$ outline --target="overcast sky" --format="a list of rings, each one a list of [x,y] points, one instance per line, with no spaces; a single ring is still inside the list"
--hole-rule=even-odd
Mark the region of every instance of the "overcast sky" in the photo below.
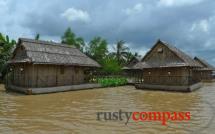
[[[124,40],[128,46],[132,48],[132,51],[136,51],[143,55],[149,50],[159,38],[183,50],[192,56],[198,56],[204,58],[214,65],[215,65],[215,0],[104,0],[53,0],[49,1],[45,0],[0,0],[0,32],[7,34],[12,38],[25,37],[33,38],[38,33],[40,33],[42,39],[58,41],[67,27],[71,27],[74,32],[79,36],[83,37],[87,42],[95,36],[101,36],[107,39],[108,43],[112,44],[118,40]]]

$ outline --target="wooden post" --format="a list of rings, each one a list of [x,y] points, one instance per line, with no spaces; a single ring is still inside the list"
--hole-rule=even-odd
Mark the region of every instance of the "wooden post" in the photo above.
[[[8,67],[6,70],[6,87],[8,87]]]
[[[33,66],[32,68],[33,68],[31,80],[31,85],[33,88],[33,83],[35,83],[34,79],[35,80],[34,76],[35,78],[35,72],[34,74],[35,68],[34,68],[34,62],[32,66]]]
[[[25,67],[25,63],[23,63],[23,73],[22,73],[24,77],[24,78],[23,82],[24,80],[23,84],[24,88],[26,85],[26,78],[25,73],[26,75],[25,71],[26,73]]]
[[[57,70],[58,72],[58,66],[56,64],[56,86],[58,86],[58,75]]]
[[[30,85],[29,80],[30,82],[29,73],[30,75],[29,71],[29,67],[27,63],[26,67],[27,65],[26,70],[28,71],[27,74],[27,87],[31,86]]]
[[[36,78],[36,87],[38,87],[38,76],[39,78],[38,73],[38,66],[35,68],[37,69]]]
[[[189,73],[188,80],[188,85],[190,85],[190,76],[191,78],[190,74],[191,76],[190,69],[188,66]]]
[[[12,79],[11,84],[14,84],[15,76],[14,72],[16,71],[14,70],[15,68],[13,65],[12,72]]]

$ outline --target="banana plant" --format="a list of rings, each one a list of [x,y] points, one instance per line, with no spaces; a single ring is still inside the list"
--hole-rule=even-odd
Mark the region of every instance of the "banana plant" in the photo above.
[[[14,46],[16,43],[16,41],[14,40],[10,40],[8,35],[4,36],[4,35],[0,33],[0,71],[2,74],[3,77],[6,73],[6,69],[7,65],[6,67],[7,64],[6,64],[10,57],[12,53],[12,50]]]

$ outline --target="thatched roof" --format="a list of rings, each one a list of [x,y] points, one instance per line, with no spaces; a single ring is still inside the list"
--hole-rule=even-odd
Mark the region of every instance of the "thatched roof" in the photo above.
[[[100,67],[100,65],[95,61],[90,58],[84,54],[78,49],[72,46],[70,46],[63,44],[53,42],[34,40],[32,39],[20,38],[18,42],[17,46],[13,54],[13,58],[8,62],[11,63],[15,63],[26,62],[36,64],[46,64],[65,65],[83,66],[94,67]],[[16,53],[20,53],[19,48],[21,48],[25,52],[22,54],[18,54]]]
[[[152,68],[152,66],[151,66],[145,62],[139,62],[136,64],[131,68],[136,69],[141,69],[148,68]]]
[[[127,65],[122,68],[124,70],[130,70],[134,69],[133,66],[142,60],[140,59],[142,58],[134,56]]]
[[[213,66],[203,59],[198,57],[194,57],[194,60],[201,66],[201,70],[210,70],[214,71],[215,69]]]
[[[148,68],[152,68],[169,67],[179,67],[186,66],[195,67],[199,67],[199,65],[188,55],[182,51],[175,47],[163,41],[159,40],[158,40],[154,46],[152,47],[150,51],[148,51],[141,61],[142,62],[140,62],[133,66],[133,68],[139,69]],[[158,44],[161,44],[165,46],[174,54],[182,61],[180,62],[167,62],[163,65],[159,65],[161,64],[147,62],[146,59],[152,51]]]

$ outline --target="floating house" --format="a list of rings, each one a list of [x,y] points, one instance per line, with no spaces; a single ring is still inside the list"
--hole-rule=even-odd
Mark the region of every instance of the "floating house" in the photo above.
[[[197,70],[197,71],[199,78],[200,79],[205,82],[209,82],[213,80],[213,71],[215,71],[215,68],[206,61],[204,59],[197,57],[194,58],[194,59],[201,67],[201,68]]]
[[[141,69],[137,68],[133,68],[134,65],[141,61],[141,58],[139,57],[134,56],[127,65],[122,68],[123,70],[123,76],[124,76],[126,77],[129,84],[141,83],[143,79],[142,76],[144,76],[140,73],[142,73]]]
[[[45,93],[63,91],[81,89],[98,87],[100,85],[92,84],[87,84],[86,77],[88,71],[99,67],[101,66],[98,63],[90,58],[84,54],[78,49],[72,46],[51,42],[35,40],[30,39],[20,38],[11,58],[8,62],[9,66],[7,79],[7,88],[10,89],[30,94]]]
[[[139,62],[141,61],[141,57],[137,57],[135,56],[129,61],[131,62],[127,62],[129,63],[122,69],[133,69],[133,66]]]
[[[162,90],[183,91],[191,91],[195,89],[200,88],[202,84],[201,83],[196,72],[196,70],[200,68],[199,64],[196,63],[191,57],[175,47],[167,43],[160,40],[159,39],[147,54],[146,52],[146,54],[141,61],[135,65],[134,64],[134,68],[138,68],[142,70],[144,82],[139,84],[135,84],[136,88],[141,89],[151,89]]]

